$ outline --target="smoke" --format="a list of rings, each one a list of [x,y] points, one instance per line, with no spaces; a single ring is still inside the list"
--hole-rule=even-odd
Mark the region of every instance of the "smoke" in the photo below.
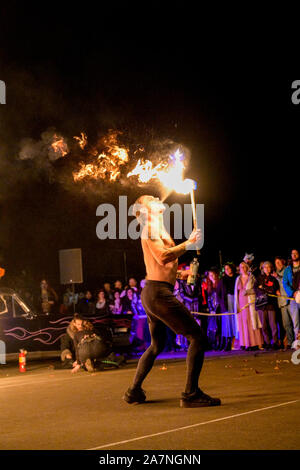
[[[50,161],[52,162],[66,155],[69,151],[68,146],[63,137],[52,129],[49,129],[41,134],[41,139],[37,141],[31,138],[26,138],[22,140],[20,146],[19,159],[24,160],[39,160],[39,162],[46,161]]]

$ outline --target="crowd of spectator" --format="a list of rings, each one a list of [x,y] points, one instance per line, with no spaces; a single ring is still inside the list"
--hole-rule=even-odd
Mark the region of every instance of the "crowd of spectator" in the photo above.
[[[300,265],[299,252],[293,249],[288,263],[281,255],[274,258],[273,262],[265,261],[257,265],[252,254],[246,254],[242,262],[237,266],[230,262],[224,264],[221,269],[213,267],[204,273],[198,273],[196,284],[189,284],[187,280],[177,279],[174,289],[174,294],[192,313],[199,324],[205,329],[207,336],[207,349],[228,351],[232,349],[257,350],[268,349],[287,349],[292,348],[299,336],[300,288]],[[89,290],[83,293],[75,294],[70,290],[65,293],[63,303],[60,308],[61,314],[66,313],[72,309],[85,317],[119,315],[131,315],[136,319],[145,319],[146,315],[141,302],[141,292],[147,279],[142,279],[139,283],[132,277],[125,286],[120,280],[116,280],[113,285],[106,281],[101,288],[94,293]],[[168,329],[167,350],[186,350],[188,346],[187,340]],[[143,324],[144,341],[141,341],[143,349],[149,344],[150,338],[146,320]],[[139,321],[134,321],[132,325],[134,335]],[[189,269],[189,265],[180,265],[180,269]]]
[[[300,298],[300,265],[299,250],[293,249],[288,260],[278,255],[271,261],[264,261],[258,264],[252,254],[246,254],[240,264],[236,266],[231,262],[227,262],[221,268],[211,267],[207,272],[198,272],[195,284],[191,284],[179,276],[174,286],[174,294],[190,311],[198,323],[204,328],[207,338],[207,349],[220,350],[243,349],[247,350],[289,348],[300,346],[299,328]],[[41,281],[39,299],[38,311],[45,314],[56,313],[71,315],[76,312],[85,318],[125,315],[132,318],[131,333],[142,351],[148,346],[150,339],[146,316],[140,296],[147,279],[138,281],[132,276],[125,285],[120,279],[113,283],[105,282],[95,291],[89,289],[84,292],[75,293],[71,286],[66,291],[61,299],[45,279]],[[187,340],[167,328],[167,338],[166,351],[186,350],[188,346]],[[25,290],[24,298],[27,302],[32,303],[29,289]],[[177,269],[188,270],[190,266],[182,264]]]

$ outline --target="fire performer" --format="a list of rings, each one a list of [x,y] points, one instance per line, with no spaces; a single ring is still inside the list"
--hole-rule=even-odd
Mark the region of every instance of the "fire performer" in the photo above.
[[[143,227],[142,231],[141,240],[147,274],[147,281],[141,295],[142,303],[147,315],[151,337],[151,344],[139,360],[133,384],[126,392],[123,398],[129,404],[146,402],[146,395],[141,385],[152,368],[156,357],[163,351],[166,338],[166,325],[177,334],[185,336],[190,343],[187,355],[187,377],[185,390],[180,401],[180,407],[189,408],[220,405],[221,401],[217,398],[213,398],[202,392],[198,385],[199,378],[203,363],[206,338],[202,329],[197,323],[189,311],[173,294],[174,286],[177,274],[178,258],[185,253],[189,246],[199,243],[201,239],[201,230],[194,229],[188,240],[176,246],[174,242],[164,226],[163,220],[164,204],[157,198],[144,195],[135,202],[135,215]],[[189,271],[184,271],[181,275],[188,275]]]

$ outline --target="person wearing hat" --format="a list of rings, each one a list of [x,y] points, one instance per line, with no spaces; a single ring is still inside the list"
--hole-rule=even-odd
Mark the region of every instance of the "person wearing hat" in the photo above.
[[[253,275],[256,279],[260,274],[260,271],[258,267],[254,264],[254,255],[253,253],[249,253],[251,254],[246,253],[243,259],[244,262],[248,265],[249,269],[249,273]]]

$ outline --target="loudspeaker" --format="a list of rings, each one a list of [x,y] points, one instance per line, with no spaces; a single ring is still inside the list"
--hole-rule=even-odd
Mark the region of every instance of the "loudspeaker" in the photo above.
[[[82,262],[82,253],[80,247],[79,249],[75,249],[59,250],[60,280],[61,284],[68,284],[83,283]]]

